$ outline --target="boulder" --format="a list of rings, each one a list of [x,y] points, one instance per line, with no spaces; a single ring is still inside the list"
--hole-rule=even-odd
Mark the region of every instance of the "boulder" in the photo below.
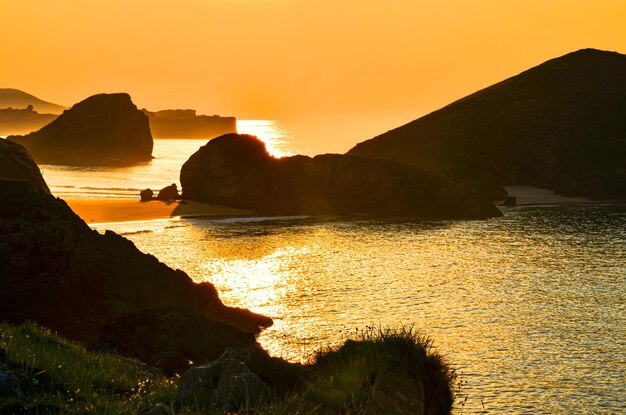
[[[200,364],[216,360],[228,347],[250,347],[256,344],[255,336],[250,333],[245,333],[226,323],[207,319],[191,311],[185,305],[154,307],[121,316],[110,321],[103,329],[100,338],[94,347],[98,350],[111,351],[126,356],[138,359],[162,370],[168,375],[185,372],[192,363]]]
[[[49,124],[37,131],[24,136],[9,136],[7,139],[24,145],[30,152],[37,163],[42,164],[93,165],[107,165],[128,164],[152,160],[153,141],[149,126],[148,117],[135,106],[127,93],[118,94],[101,94],[90,97],[76,104]]]
[[[16,375],[12,372],[7,370],[0,370],[0,397],[4,398],[7,397],[14,397],[18,398],[23,396],[23,393],[20,384],[19,380]]]
[[[447,180],[416,167],[389,161],[352,156],[329,154],[314,157],[296,156],[277,159],[269,155],[263,142],[254,136],[234,134],[228,134],[212,140],[192,155],[182,167],[180,177],[184,198],[252,210],[259,214],[275,215],[320,214],[340,215],[359,214],[437,218],[486,218],[502,214],[491,203],[464,193]]]
[[[34,188],[46,194],[50,194],[50,190],[44,180],[38,167],[35,163],[30,154],[23,146],[6,140],[0,139],[0,179],[11,180],[20,180],[28,182]]]
[[[171,269],[151,255],[143,254],[128,240],[110,230],[102,234],[89,228],[61,199],[57,199],[24,181],[12,181],[0,180],[0,320],[17,324],[26,321],[33,321],[58,332],[65,337],[91,345],[99,338],[102,328],[114,318],[153,306],[182,304],[205,318],[227,322],[244,331],[254,334],[273,323],[271,319],[242,309],[227,307],[221,301],[214,286],[209,283],[196,284],[185,272]]]
[[[172,184],[170,185],[165,187],[160,190],[157,196],[157,199],[162,201],[175,200],[179,198],[180,196],[176,184]]]
[[[153,199],[154,192],[150,189],[149,188],[141,191],[140,192],[140,198],[142,202],[144,202],[149,201]]]
[[[242,360],[238,351],[228,348],[218,360],[208,365],[193,367],[182,376],[179,385],[178,399],[183,402],[198,403],[202,406],[215,405],[222,412],[232,412],[237,410],[241,407],[255,406],[263,399],[269,397],[270,389],[268,385],[262,381],[260,377],[249,369]]]

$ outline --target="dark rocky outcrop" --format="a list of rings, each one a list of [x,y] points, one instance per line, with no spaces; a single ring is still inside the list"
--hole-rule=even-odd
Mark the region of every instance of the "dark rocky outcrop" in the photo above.
[[[243,332],[226,323],[207,319],[190,311],[185,305],[153,307],[124,315],[114,319],[105,326],[97,343],[94,347],[98,350],[113,351],[122,355],[138,359],[162,370],[167,374],[183,373],[192,363],[201,364],[217,360],[227,347],[250,347],[256,345],[255,334]]]
[[[43,178],[39,169],[26,149],[20,145],[6,140],[0,139],[0,179],[9,180],[22,180],[27,182],[36,189],[46,194],[50,194],[49,189]]]
[[[41,164],[104,165],[126,164],[152,160],[153,139],[151,135],[147,116],[137,109],[127,94],[119,94],[101,94],[90,97],[78,103],[40,130],[24,136],[11,136],[7,139],[22,144],[29,150],[36,162]]]
[[[586,49],[552,60],[462,99],[428,115],[355,146],[348,154],[387,159],[416,165],[470,186],[531,185],[549,188],[567,196],[582,196],[601,199],[626,197],[626,56],[618,53]]]
[[[141,191],[140,192],[140,200],[143,202],[154,200],[153,199],[154,192],[150,189],[148,188]]]
[[[247,135],[229,134],[215,139],[199,149],[182,167],[180,179],[184,198],[253,210],[260,214],[365,214],[438,218],[483,218],[500,215],[499,211],[489,203],[462,193],[448,180],[413,166],[393,162],[353,156],[327,154],[314,157],[298,156],[275,159],[267,153],[264,143],[255,137]]]
[[[237,411],[241,407],[255,407],[264,399],[268,398],[270,394],[270,388],[259,376],[248,368],[240,355],[241,351],[227,349],[219,359],[207,365],[192,367],[182,376],[179,387],[178,399],[183,402],[190,403],[196,403],[203,407],[216,406],[220,412],[229,413]]]
[[[261,327],[272,325],[271,319],[245,310],[225,306],[220,300],[214,286],[208,283],[195,284],[183,271],[171,269],[151,255],[143,254],[128,240],[110,231],[103,235],[89,228],[63,201],[43,192],[25,181],[12,181],[0,180],[0,320],[15,323],[33,321],[58,332],[65,337],[90,345],[98,339],[104,326],[117,317],[153,306],[184,304],[194,313],[209,319],[223,321],[249,333],[258,333]]]
[[[192,139],[210,139],[224,134],[236,132],[236,117],[223,117],[216,115],[211,116],[203,115],[197,115],[195,110],[165,110],[153,112],[144,109],[143,111],[149,118],[151,131],[154,138],[179,139],[183,138]]]
[[[159,200],[165,201],[176,200],[180,198],[180,196],[176,184],[172,184],[170,185],[165,187],[160,190],[156,198]]]

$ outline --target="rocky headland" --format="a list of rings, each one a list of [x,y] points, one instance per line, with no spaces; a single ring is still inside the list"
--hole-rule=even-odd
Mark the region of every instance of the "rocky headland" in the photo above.
[[[443,175],[465,186],[481,189],[493,195],[495,187],[506,185],[529,185],[551,189],[565,196],[582,196],[594,199],[626,198],[626,56],[618,53],[584,49],[549,61],[457,101],[437,111],[355,146],[348,154],[392,160],[412,164]]]
[[[10,136],[6,138],[21,144],[28,149],[37,163],[44,164],[89,165],[105,165],[128,164],[152,160],[153,139],[150,130],[148,117],[133,104],[129,95],[124,93],[117,94],[101,94],[90,97],[76,104],[53,121],[38,131],[24,136]]]
[[[434,218],[484,218],[501,215],[499,211],[490,203],[462,192],[448,180],[414,166],[389,161],[353,156],[329,154],[312,157],[300,156],[274,158],[269,155],[263,142],[251,135],[228,134],[212,140],[192,155],[182,168],[180,178],[184,198],[253,210],[258,214],[279,215],[311,214],[338,215],[362,214]]]
[[[152,336],[145,342],[152,343],[177,341],[180,345],[168,357],[153,363],[170,368],[190,360],[189,353],[202,354],[197,350],[189,347],[175,334],[187,330],[194,339],[211,338],[214,344],[204,347],[205,359],[216,358],[226,347],[254,346],[254,334],[273,323],[271,319],[243,309],[228,307],[222,303],[214,286],[209,283],[196,284],[182,271],[169,268],[154,257],[140,252],[130,241],[110,231],[101,234],[91,229],[60,199],[52,197],[36,166],[24,148],[17,144],[1,140],[0,145],[0,321],[17,324],[32,320],[67,337],[89,346],[100,340],[104,327],[108,336],[103,341],[115,350],[116,331],[128,332],[139,314],[149,321],[151,312],[162,317],[177,316],[160,323],[155,322]],[[162,327],[160,331],[173,336],[159,339],[157,327]],[[185,324],[186,319],[206,322]]]
[[[143,111],[148,117],[152,134],[154,138],[174,139],[210,139],[224,134],[236,132],[236,117],[224,117],[216,115],[197,115],[195,110],[188,109],[166,110],[152,112],[144,109]]]

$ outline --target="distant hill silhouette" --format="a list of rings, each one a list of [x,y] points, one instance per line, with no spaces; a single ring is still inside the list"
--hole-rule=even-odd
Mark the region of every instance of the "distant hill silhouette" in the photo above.
[[[355,146],[348,154],[394,160],[415,165],[444,175],[458,182],[475,187],[494,185],[532,185],[550,188],[564,195],[602,199],[626,197],[626,56],[618,53],[584,49],[546,62],[509,79],[477,92],[423,117]]]
[[[34,110],[40,114],[61,114],[66,108],[59,105],[44,101],[32,95],[17,89],[7,88],[0,88],[0,109],[10,108],[17,109],[25,109],[31,104]]]

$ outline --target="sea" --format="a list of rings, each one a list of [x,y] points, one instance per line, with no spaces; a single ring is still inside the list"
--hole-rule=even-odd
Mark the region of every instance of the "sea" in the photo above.
[[[434,347],[453,365],[460,377],[461,387],[454,414],[626,414],[626,205],[614,204],[525,205],[503,209],[503,217],[477,221],[400,220],[365,217],[287,217],[197,218],[91,225],[99,231],[110,229],[133,241],[140,250],[154,255],[171,267],[183,270],[196,281],[215,284],[225,304],[249,309],[273,317],[275,324],[259,336],[259,343],[274,355],[298,362],[306,362],[321,348],[335,346],[367,329],[410,327],[433,340]],[[54,195],[66,198],[137,198],[140,188],[159,189],[178,180],[181,165],[205,142],[201,140],[155,140],[154,161],[127,168],[79,168],[64,166],[40,166]],[[238,123],[238,131],[258,135],[275,156],[291,155],[290,133],[279,121],[245,120]]]

